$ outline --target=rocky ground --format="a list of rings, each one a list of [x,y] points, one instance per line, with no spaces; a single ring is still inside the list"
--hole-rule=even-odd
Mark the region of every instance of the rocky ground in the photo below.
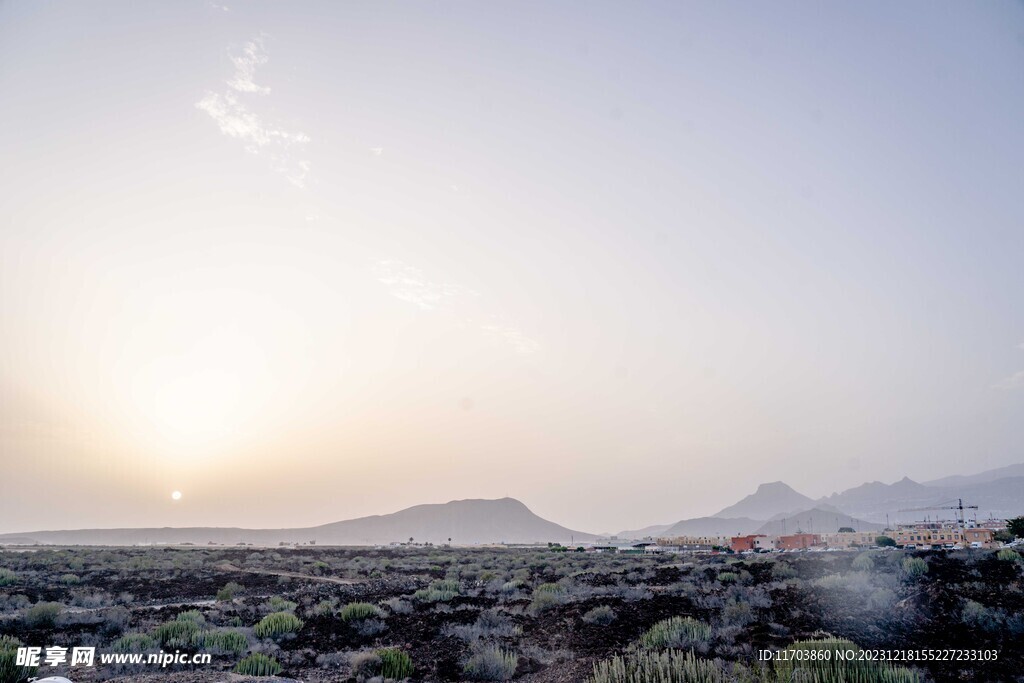
[[[131,665],[44,669],[36,675],[63,674],[75,681],[240,681],[232,671],[243,657],[259,651],[279,662],[282,678],[306,681],[365,681],[378,674],[373,653],[384,647],[398,648],[412,658],[412,681],[479,680],[470,660],[482,647],[493,646],[516,659],[506,675],[515,680],[548,683],[587,680],[595,663],[632,649],[645,631],[664,619],[687,615],[709,626],[711,635],[696,647],[702,656],[757,669],[755,653],[830,633],[869,649],[977,648],[999,651],[996,661],[923,662],[915,665],[923,681],[1020,681],[1024,659],[1024,598],[1021,557],[986,551],[928,552],[878,551],[739,556],[623,556],[536,549],[473,549],[439,548],[353,549],[304,547],[300,548],[128,548],[8,549],[0,552],[0,633],[28,645],[95,646],[100,653],[124,646],[133,633],[154,639],[143,643],[151,651],[210,652],[210,665],[154,667]],[[256,625],[273,612],[293,613],[302,623],[295,631],[262,637]],[[203,634],[240,633],[242,648],[228,653],[209,645]],[[187,641],[166,641],[167,625],[183,619],[198,621]],[[354,620],[343,617],[348,603],[370,603],[377,613]],[[592,618],[596,607],[609,607],[615,618],[606,624]],[[234,595],[222,594],[228,584],[240,586]]]

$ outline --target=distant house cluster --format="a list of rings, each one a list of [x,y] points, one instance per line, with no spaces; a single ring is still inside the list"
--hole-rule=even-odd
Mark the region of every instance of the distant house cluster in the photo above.
[[[874,547],[882,544],[911,549],[940,549],[991,548],[1000,545],[995,539],[996,532],[1005,527],[1005,520],[986,520],[984,526],[964,525],[957,522],[922,522],[900,525],[896,528],[877,531],[856,531],[846,530],[829,533],[760,534],[704,536],[682,536],[653,538],[638,542],[613,537],[601,540],[586,549],[590,551],[628,553],[716,553],[720,552],[749,553],[847,550]]]

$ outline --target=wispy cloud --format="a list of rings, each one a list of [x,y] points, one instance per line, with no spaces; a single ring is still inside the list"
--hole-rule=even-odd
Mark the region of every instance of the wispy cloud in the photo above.
[[[267,58],[263,45],[263,35],[244,45],[241,54],[230,56],[236,70],[225,82],[229,89],[220,93],[208,91],[194,106],[206,112],[216,123],[223,134],[242,141],[247,151],[256,155],[265,155],[270,159],[272,167],[297,187],[305,188],[310,172],[310,162],[301,157],[301,152],[310,141],[310,137],[302,132],[291,131],[267,121],[241,101],[239,94],[265,96],[271,92],[269,87],[258,85],[254,80],[257,67],[267,63]]]
[[[457,325],[462,328],[478,330],[488,341],[512,348],[518,354],[530,354],[541,350],[541,344],[529,337],[513,322],[505,316],[489,314],[477,315],[482,307],[481,295],[472,289],[454,283],[430,279],[422,270],[398,260],[388,259],[375,262],[373,272],[378,282],[387,286],[392,296],[400,300],[413,304],[423,311],[444,310],[459,315]]]
[[[503,321],[485,324],[480,326],[481,331],[492,341],[508,345],[519,354],[531,354],[540,350],[540,344],[535,340],[525,335],[521,329],[513,324]]]
[[[379,156],[383,154],[384,148],[382,147],[372,147],[371,149],[370,147],[370,152],[376,156]]]
[[[376,263],[372,271],[379,282],[388,286],[393,297],[416,305],[423,310],[434,310],[460,297],[478,297],[476,292],[452,283],[433,281],[427,278],[421,270],[399,260],[381,260]]]
[[[254,82],[256,68],[267,63],[268,59],[264,48],[263,37],[261,36],[245,44],[241,55],[233,55],[229,57],[235,66],[235,74],[226,82],[230,87],[240,92],[253,93],[264,95],[270,94],[270,88],[266,86],[260,86]]]
[[[1013,390],[1024,387],[1024,370],[1015,373],[1001,380],[993,385],[993,389],[1002,390]]]

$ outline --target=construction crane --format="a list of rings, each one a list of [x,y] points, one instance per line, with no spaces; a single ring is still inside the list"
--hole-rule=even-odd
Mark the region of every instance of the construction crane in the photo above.
[[[959,511],[959,516],[958,520],[962,528],[967,525],[964,511],[969,509],[978,510],[978,505],[964,505],[962,499],[958,497],[956,505],[949,506],[941,505],[898,510],[898,512],[910,512],[936,510],[955,510]]]

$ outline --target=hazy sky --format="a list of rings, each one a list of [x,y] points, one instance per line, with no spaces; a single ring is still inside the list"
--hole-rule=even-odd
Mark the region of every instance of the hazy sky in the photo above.
[[[615,530],[712,513],[774,479],[816,497],[870,480],[929,479],[1024,461],[1024,6],[1016,3],[891,2],[762,4],[574,2],[238,3],[196,2],[0,2],[0,530],[157,525],[303,526],[458,498],[514,496],[553,521],[587,531]]]

